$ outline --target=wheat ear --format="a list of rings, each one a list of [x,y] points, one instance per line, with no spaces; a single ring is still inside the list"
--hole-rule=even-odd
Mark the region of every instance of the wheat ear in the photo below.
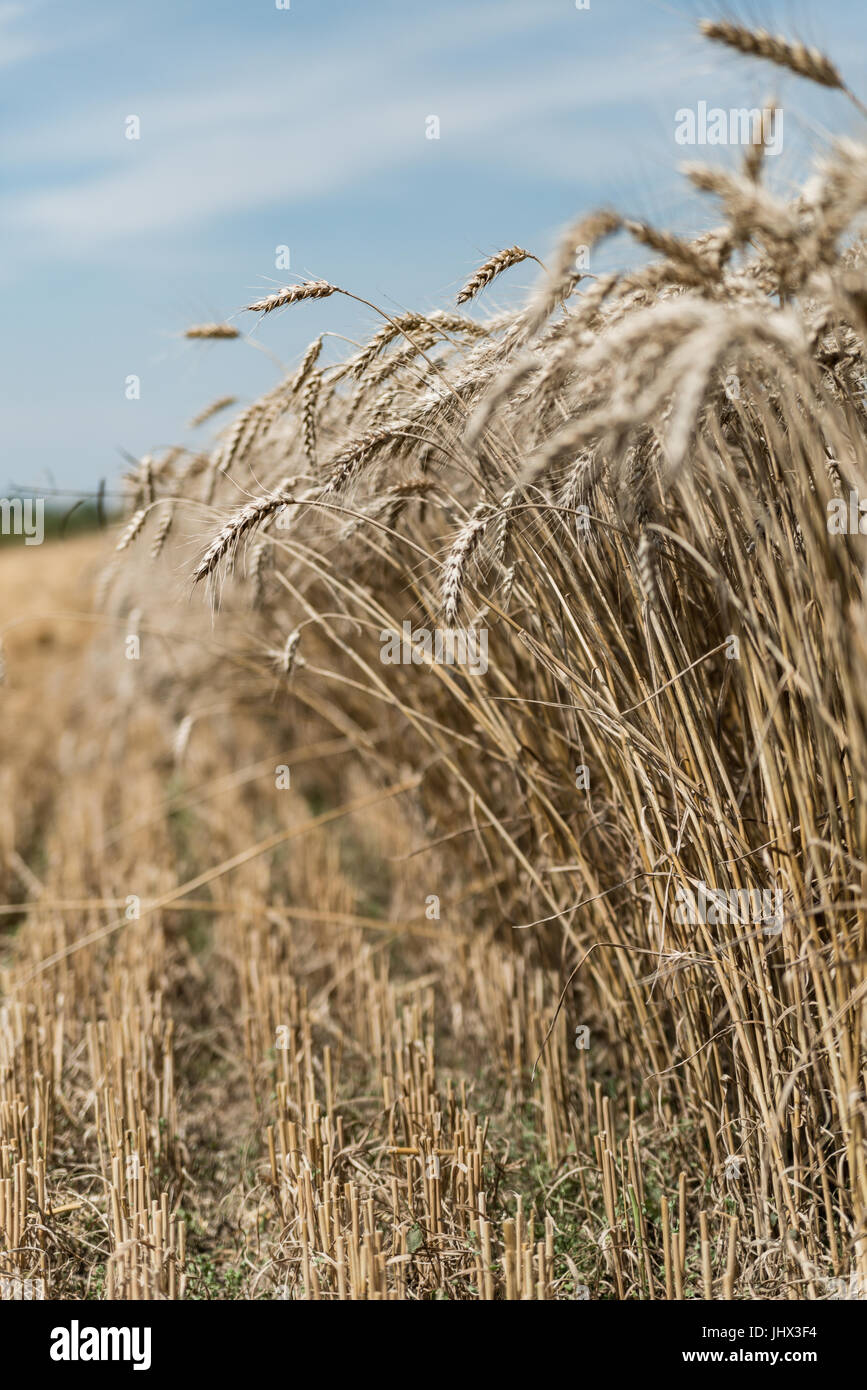
[[[526,314],[525,329],[526,336],[534,336],[562,301],[570,296],[583,275],[576,266],[576,247],[586,247],[588,252],[598,243],[619,229],[621,217],[608,209],[601,209],[578,219],[561,239],[553,263],[536,292]]]
[[[293,490],[296,478],[288,479],[274,492],[252,500],[233,514],[208,548],[195,570],[193,578],[195,584],[212,573],[228,553],[235,550],[243,537],[260,526],[265,519],[294,501]]]
[[[830,59],[818,50],[767,32],[763,29],[752,29],[731,23],[702,20],[699,28],[705,37],[728,46],[745,55],[759,57],[829,88],[845,90],[843,79]]]
[[[491,510],[487,503],[482,502],[477,505],[466,523],[459,533],[446,560],[443,571],[442,604],[445,624],[449,628],[456,626],[464,586],[467,567],[472,556],[491,517]]]
[[[266,314],[281,307],[304,300],[327,297],[337,292],[337,288],[325,280],[307,281],[297,285],[283,287],[260,299],[245,306],[247,310]]]
[[[304,454],[311,467],[316,467],[317,409],[321,386],[321,374],[317,371],[313,371],[308,376],[302,392],[302,437]]]
[[[460,305],[472,299],[497,276],[505,270],[529,258],[536,259],[529,251],[514,245],[501,251],[490,258],[479,267],[467,282],[457,296],[456,303]]]
[[[189,428],[196,428],[220,412],[236,403],[236,397],[228,395],[217,399],[204,408],[189,421]]]
[[[763,29],[754,30],[730,23],[705,20],[700,23],[700,30],[706,38],[726,45],[745,55],[758,57],[791,71],[822,86],[843,92],[852,102],[863,116],[867,118],[867,107],[852,91],[845,82],[836,66],[827,55],[816,49],[778,35],[772,35]]]
[[[155,561],[159,556],[164,546],[171,529],[174,517],[174,504],[172,501],[166,508],[155,532],[150,551],[150,558]]]
[[[141,532],[148,514],[156,504],[152,502],[135,511],[117,544],[116,551],[121,552],[128,548]]]
[[[391,422],[378,429],[368,431],[354,440],[331,460],[328,480],[323,491],[323,496],[331,495],[346,486],[378,451],[393,440],[405,426],[400,422]]]
[[[186,329],[184,335],[188,339],[237,339],[240,335],[239,330],[226,323],[205,323],[197,325],[193,325]]]

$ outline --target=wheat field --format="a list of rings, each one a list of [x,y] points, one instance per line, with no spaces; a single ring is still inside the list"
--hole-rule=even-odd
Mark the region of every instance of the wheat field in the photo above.
[[[453,301],[424,314],[367,307],[372,336],[355,348],[324,334],[255,401],[190,402],[201,446],[158,450],[127,475],[127,513],[114,533],[48,544],[38,557],[4,550],[0,994],[0,1275],[63,1299],[516,1300],[815,1300],[863,1296],[867,1283],[867,861],[867,504],[867,268],[859,227],[867,202],[867,147],[845,138],[830,143],[794,197],[772,192],[760,141],[726,165],[689,163],[684,176],[714,210],[715,230],[690,240],[604,207],[583,212],[547,256],[513,244],[480,265]],[[714,22],[705,37],[859,101],[829,57],[769,35]],[[320,278],[274,289],[227,322],[192,325],[187,338],[233,341],[308,300],[361,295]],[[596,251],[614,237],[641,251],[630,270],[595,273]],[[535,282],[524,304],[498,312],[496,287],[517,266]]]

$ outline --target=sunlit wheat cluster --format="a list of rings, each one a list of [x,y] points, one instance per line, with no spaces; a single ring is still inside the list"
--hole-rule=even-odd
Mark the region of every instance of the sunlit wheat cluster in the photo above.
[[[867,146],[833,142],[794,197],[772,192],[761,150],[684,172],[713,210],[714,230],[690,240],[605,208],[580,216],[543,260],[516,244],[482,264],[450,303],[428,313],[370,309],[372,337],[356,348],[318,335],[288,375],[249,405],[223,398],[197,416],[202,448],[159,450],[129,477],[130,509],[98,594],[98,630],[83,685],[56,693],[83,732],[68,754],[73,769],[4,979],[0,1035],[0,1262],[9,1275],[42,1279],[60,1296],[334,1299],[823,1299],[866,1286],[867,621],[862,534],[828,528],[835,500],[867,495],[867,278],[859,227],[867,202]],[[226,338],[356,292],[319,278],[269,291],[229,324],[199,324],[187,336]],[[711,24],[707,36],[847,93],[830,60],[769,36]],[[486,670],[437,658],[411,635],[409,659],[383,660],[385,642],[408,631],[485,634]],[[728,902],[775,904],[774,911],[676,911],[708,884]],[[613,239],[642,248],[627,271],[596,270]],[[486,308],[513,274],[532,285],[519,308]],[[88,716],[88,689],[112,692],[111,720]],[[124,662],[127,635],[138,636],[148,659]]]

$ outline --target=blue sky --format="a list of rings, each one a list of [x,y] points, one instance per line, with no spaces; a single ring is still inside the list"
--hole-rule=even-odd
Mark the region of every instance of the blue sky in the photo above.
[[[194,440],[184,422],[211,399],[229,393],[249,398],[274,384],[277,364],[246,341],[198,344],[181,338],[187,324],[235,315],[247,299],[297,277],[325,277],[391,309],[447,305],[468,274],[486,255],[516,241],[545,258],[563,224],[601,202],[690,233],[713,223],[712,209],[695,204],[676,171],[683,157],[736,159],[735,151],[685,151],[674,142],[675,111],[697,103],[755,106],[774,94],[785,112],[785,145],[771,172],[776,184],[789,187],[832,132],[865,133],[846,99],[709,45],[695,34],[700,16],[723,17],[710,0],[592,0],[584,11],[571,0],[293,0],[286,11],[270,0],[0,0],[2,293],[6,311],[0,390],[4,423],[0,486],[87,488],[122,471],[121,448],[137,456],[167,444]],[[750,10],[728,16],[791,33],[829,50],[858,94],[867,96],[867,33],[863,0],[826,0],[822,7],[751,0]],[[363,339],[378,327],[375,316],[343,299],[298,306],[256,326],[253,340],[288,365],[321,329]],[[531,263],[513,271],[485,298],[492,309],[533,282]],[[141,399],[125,400],[124,381],[132,373],[141,378]],[[291,274],[274,266],[279,245],[290,247]],[[611,264],[634,253],[620,241],[605,252]],[[125,139],[127,116],[139,116],[141,139]],[[424,137],[429,115],[440,117],[440,139]],[[327,340],[332,361],[344,350],[338,340]],[[252,329],[252,315],[233,320]]]

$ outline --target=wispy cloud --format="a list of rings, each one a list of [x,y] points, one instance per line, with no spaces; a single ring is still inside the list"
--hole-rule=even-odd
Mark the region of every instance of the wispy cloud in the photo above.
[[[583,171],[604,167],[616,152],[621,108],[643,80],[643,92],[669,84],[676,69],[676,55],[648,69],[647,52],[620,57],[616,68],[577,77],[574,57],[522,66],[518,82],[514,67],[483,67],[468,79],[425,68],[431,46],[422,32],[416,51],[380,49],[361,66],[352,45],[331,46],[327,59],[327,100],[321,68],[286,79],[285,67],[275,61],[209,75],[207,82],[131,102],[131,110],[105,104],[62,125],[25,131],[17,143],[13,161],[29,164],[31,187],[8,208],[6,219],[31,235],[61,237],[67,252],[88,253],[114,241],[194,226],[228,214],[332,194],[411,161],[472,160],[495,135],[503,162],[525,167],[539,160],[565,174],[578,158]],[[583,110],[597,113],[593,131],[577,141],[566,129],[570,116]],[[141,140],[125,140],[123,122],[128,113],[141,117]],[[440,142],[425,140],[425,118],[432,113],[441,118]],[[547,130],[542,148],[526,136],[529,127]],[[404,72],[399,85],[391,80],[397,61]]]
[[[52,41],[47,39],[43,30],[35,31],[32,26],[37,7],[35,3],[27,4],[8,1],[0,5],[0,67],[7,68],[31,59],[52,45]]]

